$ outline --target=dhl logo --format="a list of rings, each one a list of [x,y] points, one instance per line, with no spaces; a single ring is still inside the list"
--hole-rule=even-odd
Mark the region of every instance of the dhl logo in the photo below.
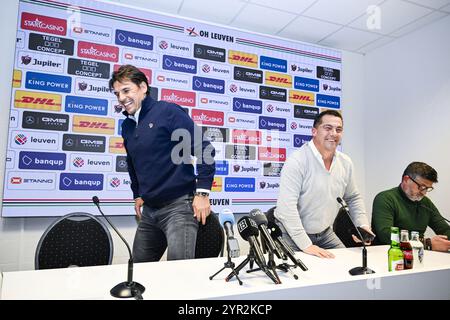
[[[125,148],[124,147],[124,143],[122,138],[115,137],[111,137],[109,140],[109,151],[110,153],[121,154],[126,154]]]
[[[306,105],[313,105],[315,104],[314,95],[313,93],[310,93],[302,91],[290,90],[289,93],[289,102],[294,103],[298,103]]]
[[[292,78],[290,75],[280,74],[281,73],[266,72],[265,77],[265,83],[269,85],[272,85],[282,87],[288,87],[288,88],[292,87]]]
[[[105,134],[114,134],[114,129],[115,123],[113,119],[95,117],[77,116],[73,116],[73,131],[76,132],[100,133]]]
[[[13,81],[12,86],[15,88],[19,88],[21,86],[22,76],[22,71],[18,70],[15,69],[13,72]]]
[[[214,192],[221,192],[223,187],[222,177],[215,177],[213,181],[212,187],[211,191]]]
[[[52,94],[37,92],[32,92],[20,90],[15,91],[14,106],[18,108],[36,109],[54,111],[61,111],[61,102],[62,100],[61,95]]]
[[[232,64],[236,64],[246,66],[253,67],[257,67],[258,65],[258,57],[257,55],[243,52],[231,50],[229,50],[228,62]]]

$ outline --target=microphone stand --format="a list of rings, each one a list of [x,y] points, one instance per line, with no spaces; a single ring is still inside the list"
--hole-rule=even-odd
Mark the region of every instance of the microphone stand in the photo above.
[[[272,270],[273,274],[277,280],[276,284],[281,284],[281,281],[276,271],[277,266],[274,260],[274,254],[272,250],[268,247],[264,238],[261,238],[261,243],[262,249],[265,254],[266,250],[268,253],[268,261],[267,265],[270,270]],[[259,268],[248,270],[247,273],[249,273],[261,270],[263,269],[260,266]],[[278,268],[282,270],[284,269]]]
[[[360,238],[361,239],[363,248],[362,253],[362,266],[360,267],[355,267],[348,271],[352,275],[356,275],[371,274],[376,272],[367,267],[367,250],[364,241],[364,239],[352,219],[348,210],[347,206],[342,203],[342,199],[338,198],[337,199],[338,201],[341,205],[348,216],[350,220],[356,229]]]
[[[242,285],[244,283],[239,279],[238,275],[238,271],[236,271],[234,262],[232,262],[231,258],[229,245],[227,243],[227,260],[224,264],[224,268],[223,266],[221,269],[211,276],[208,278],[211,280],[218,274],[226,268],[231,268],[232,271],[230,275],[234,275],[237,279],[239,283],[239,285]],[[226,279],[224,279],[227,281],[230,281]]]
[[[115,286],[110,290],[110,294],[114,297],[119,298],[128,298],[133,297],[137,300],[143,300],[142,294],[145,290],[145,287],[139,283],[133,281],[133,259],[131,251],[129,246],[127,242],[120,233],[110,221],[102,211],[99,204],[99,200],[95,195],[92,200],[96,206],[101,214],[118,235],[125,244],[128,250],[130,257],[128,261],[128,268],[127,281],[120,283]]]

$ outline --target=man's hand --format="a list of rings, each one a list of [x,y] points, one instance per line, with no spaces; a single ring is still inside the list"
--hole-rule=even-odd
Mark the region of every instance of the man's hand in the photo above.
[[[448,240],[446,235],[437,235],[431,238],[431,240],[432,250],[435,251],[448,252],[450,249],[450,241]]]
[[[302,251],[305,252],[305,253],[317,256],[321,258],[334,258],[335,256],[330,252],[315,245],[311,245]]]
[[[136,216],[137,216],[139,220],[141,219],[142,211],[142,207],[144,204],[144,200],[141,198],[139,197],[135,199],[134,209],[135,209]]]
[[[192,204],[194,212],[194,217],[196,217],[198,221],[202,223],[203,225],[206,223],[206,219],[210,213],[210,204],[209,197],[207,196],[195,196]]]
[[[371,227],[365,226],[364,226],[359,227],[365,230],[369,233],[373,235],[375,238],[375,235],[370,228]],[[355,243],[362,243],[362,242],[356,235],[352,234],[352,238]],[[364,242],[364,243],[366,246],[371,245],[371,241],[367,242]]]

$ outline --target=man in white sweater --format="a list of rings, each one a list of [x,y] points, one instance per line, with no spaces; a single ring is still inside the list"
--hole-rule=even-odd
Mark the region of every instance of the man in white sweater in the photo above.
[[[363,200],[356,186],[352,161],[348,156],[336,150],[341,140],[343,132],[343,120],[341,114],[334,110],[326,110],[319,114],[314,121],[311,140],[293,153],[286,162],[281,172],[280,189],[275,215],[276,221],[283,231],[283,236],[293,249],[320,257],[333,258],[333,254],[325,249],[345,247],[333,231],[332,226],[340,207],[336,199],[340,197],[346,201],[355,224],[371,232]]]

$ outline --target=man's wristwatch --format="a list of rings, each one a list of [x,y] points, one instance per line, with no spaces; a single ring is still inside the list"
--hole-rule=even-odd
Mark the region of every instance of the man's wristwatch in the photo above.
[[[194,196],[205,197],[209,197],[209,193],[205,192],[194,192]]]

